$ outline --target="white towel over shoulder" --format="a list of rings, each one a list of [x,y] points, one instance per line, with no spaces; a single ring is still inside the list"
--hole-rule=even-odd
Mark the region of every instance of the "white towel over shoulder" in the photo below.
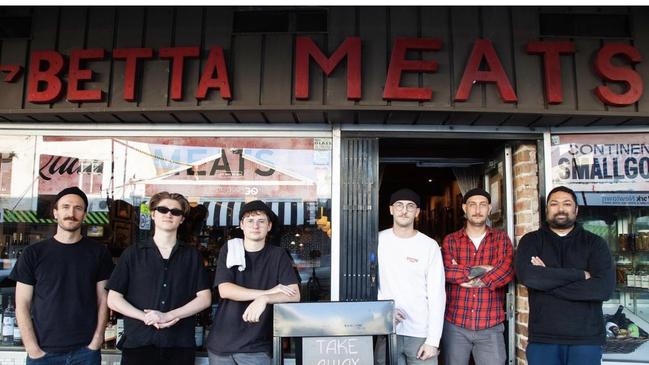
[[[239,266],[238,269],[240,271],[244,271],[246,267],[245,256],[245,251],[243,239],[239,238],[232,238],[227,243],[228,247],[228,251],[226,259],[226,266],[228,269],[234,266]]]

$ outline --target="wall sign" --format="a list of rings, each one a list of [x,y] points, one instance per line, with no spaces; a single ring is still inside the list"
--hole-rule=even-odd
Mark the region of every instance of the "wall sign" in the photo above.
[[[124,64],[122,99],[129,102],[137,102],[141,79],[137,77],[145,62],[153,60],[170,60],[168,93],[171,100],[183,100],[189,92],[196,100],[208,99],[211,92],[226,100],[233,99],[228,70],[223,48],[214,44],[204,55],[200,47],[134,48],[120,48],[109,50],[100,48],[84,49],[72,49],[67,55],[54,50],[32,51],[27,70],[27,103],[51,103],[64,97],[70,102],[100,102],[105,99],[106,90],[85,88],[85,83],[95,80],[97,76],[92,67],[93,62],[111,59]],[[348,37],[329,55],[325,54],[310,36],[297,36],[295,42],[294,74],[285,76],[293,79],[293,89],[296,99],[310,99],[309,75],[311,67],[318,67],[327,77],[342,64],[346,64],[347,100],[362,100],[362,40],[358,37]],[[606,43],[595,53],[592,65],[595,73],[605,82],[623,84],[623,91],[619,92],[606,85],[600,85],[592,91],[604,105],[621,106],[630,105],[639,100],[643,93],[643,81],[641,75],[632,68],[643,58],[636,47],[625,43]],[[434,60],[415,60],[406,58],[409,52],[435,52],[445,48],[442,40],[435,38],[396,37],[393,45],[382,96],[386,100],[427,101],[435,99],[434,91],[430,88],[401,86],[403,73],[438,73],[438,62]],[[467,102],[476,84],[495,83],[502,102],[513,103],[519,100],[493,43],[487,39],[476,39],[466,63],[461,80],[454,92],[454,102]],[[579,52],[572,41],[530,41],[525,49],[529,57],[542,57],[546,101],[551,104],[561,104],[563,100],[560,57]],[[185,60],[205,57],[199,79],[192,90],[183,90],[183,79]],[[0,64],[0,72],[6,72],[3,82],[16,82],[22,75],[23,64]],[[611,62],[616,57],[622,62]]]
[[[576,191],[593,192],[634,192],[649,191],[649,134],[581,134],[579,135],[555,135],[551,137],[552,150],[552,179],[555,186],[561,185],[566,186]]]

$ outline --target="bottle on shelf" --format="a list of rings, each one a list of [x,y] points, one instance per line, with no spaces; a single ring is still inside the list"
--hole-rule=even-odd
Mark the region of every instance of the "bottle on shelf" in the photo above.
[[[104,335],[104,342],[102,346],[105,349],[114,349],[116,346],[117,330],[116,326],[117,322],[116,316],[114,311],[110,310],[108,322],[107,322]]]
[[[117,312],[116,321],[116,347],[118,343],[119,344],[124,332],[124,320],[122,316],[118,313]]]
[[[9,346],[13,345],[14,328],[16,319],[15,316],[15,310],[13,304],[12,298],[13,297],[9,296],[9,300],[3,313],[2,339],[2,344]]]
[[[16,320],[14,320],[13,337],[13,345],[16,346],[23,346],[22,338],[19,326],[18,325],[18,321]]]
[[[201,349],[203,348],[204,340],[204,326],[203,321],[201,318],[201,313],[199,313],[195,315],[196,324],[195,322],[195,343],[196,349]]]

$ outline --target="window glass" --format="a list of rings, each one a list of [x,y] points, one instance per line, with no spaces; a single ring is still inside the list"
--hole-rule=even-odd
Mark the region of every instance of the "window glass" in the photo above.
[[[56,194],[65,187],[78,186],[88,194],[89,206],[82,233],[106,244],[116,259],[127,246],[152,237],[153,229],[147,204],[151,196],[159,191],[180,192],[190,201],[193,209],[179,230],[179,238],[194,245],[202,252],[207,266],[213,269],[220,249],[229,239],[242,236],[238,220],[239,211],[245,202],[258,199],[267,203],[277,215],[277,224],[271,232],[270,243],[285,248],[291,255],[301,278],[303,301],[328,300],[330,291],[331,237],[331,138],[321,138],[103,137],[1,136],[0,141],[2,152],[0,205],[3,222],[0,226],[3,291],[12,290],[6,278],[13,263],[24,246],[55,234],[56,224],[52,216],[52,204]]]

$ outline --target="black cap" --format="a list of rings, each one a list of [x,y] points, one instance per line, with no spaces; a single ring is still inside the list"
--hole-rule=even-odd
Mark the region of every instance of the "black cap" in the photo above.
[[[71,194],[79,196],[84,202],[85,204],[84,211],[87,211],[88,205],[88,199],[85,193],[79,188],[75,186],[71,187],[69,187],[62,190],[57,194],[54,203],[56,205],[59,199],[64,196],[67,195]]]
[[[467,201],[470,197],[475,196],[482,196],[486,198],[487,198],[488,202],[491,203],[491,197],[489,193],[485,190],[481,188],[475,188],[470,190],[464,195],[463,200],[463,204],[466,204]]]
[[[271,221],[274,221],[275,215],[268,205],[266,205],[263,201],[259,200],[254,200],[244,204],[240,211],[239,216],[239,221],[241,221],[246,213],[253,211],[261,211],[265,212],[268,217]]]
[[[417,193],[410,189],[405,188],[397,191],[393,193],[390,197],[390,205],[392,205],[396,202],[400,200],[406,200],[414,202],[418,208],[420,205],[420,198]]]

